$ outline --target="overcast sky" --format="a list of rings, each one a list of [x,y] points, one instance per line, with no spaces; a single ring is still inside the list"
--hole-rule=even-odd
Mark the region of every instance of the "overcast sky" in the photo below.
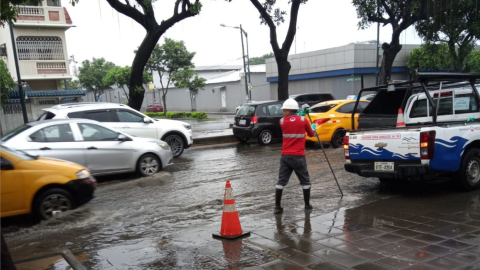
[[[220,24],[235,26],[242,25],[249,37],[250,57],[260,56],[272,51],[269,41],[269,30],[267,26],[261,25],[258,12],[248,0],[234,0],[230,3],[223,0],[202,0],[203,6],[201,13],[194,17],[186,19],[169,29],[159,42],[163,43],[164,37],[185,41],[188,50],[196,52],[194,60],[196,66],[241,64],[241,46],[239,30],[221,27]],[[131,65],[134,57],[133,51],[140,45],[146,32],[142,27],[129,18],[117,12],[104,0],[82,0],[74,7],[68,5],[64,0],[63,5],[67,8],[75,26],[66,31],[69,55],[74,55],[79,64],[86,59],[103,57],[107,60],[121,66]],[[356,12],[350,0],[311,0],[300,7],[296,42],[297,46],[293,44],[290,54],[301,53],[339,46],[358,41],[375,40],[377,26],[373,25],[368,30],[358,30]],[[169,18],[173,13],[173,6],[174,0],[161,0],[156,3],[154,7],[158,23]],[[401,35],[401,42],[405,44],[420,44],[421,40],[416,34],[413,28],[409,28]],[[390,42],[391,26],[381,27],[380,41]],[[277,28],[280,46],[284,39],[289,21],[287,16],[286,23]],[[278,0],[282,5],[289,9],[288,0]]]

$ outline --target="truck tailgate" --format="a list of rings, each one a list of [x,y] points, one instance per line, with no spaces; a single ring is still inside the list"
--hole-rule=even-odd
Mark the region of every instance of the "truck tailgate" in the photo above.
[[[350,160],[353,162],[363,160],[387,161],[392,160],[420,160],[420,132],[415,130],[409,131],[401,130],[384,130],[380,131],[353,132],[349,133],[349,146]]]

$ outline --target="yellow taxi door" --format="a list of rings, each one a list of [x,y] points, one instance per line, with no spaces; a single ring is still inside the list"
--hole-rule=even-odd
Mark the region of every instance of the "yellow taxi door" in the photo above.
[[[15,211],[25,210],[25,196],[23,186],[24,182],[23,175],[22,171],[15,168],[15,162],[14,158],[7,156],[1,156],[0,159],[1,166],[0,175],[1,199],[1,217],[8,213]]]

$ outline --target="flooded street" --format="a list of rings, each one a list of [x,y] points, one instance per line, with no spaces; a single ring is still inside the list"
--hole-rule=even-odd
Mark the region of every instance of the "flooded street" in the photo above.
[[[273,216],[275,184],[277,180],[281,144],[277,143],[270,146],[248,145],[234,145],[186,150],[180,158],[174,160],[175,164],[153,177],[139,179],[131,175],[112,176],[99,178],[99,185],[91,202],[69,213],[35,225],[24,222],[18,226],[18,218],[2,220],[2,228],[14,260],[19,269],[69,269],[67,263],[58,256],[49,256],[64,248],[71,250],[87,269],[240,269],[262,265],[263,269],[341,269],[328,266],[333,263],[346,268],[375,261],[354,255],[363,260],[346,266],[345,258],[335,253],[341,251],[347,254],[367,251],[381,245],[354,243],[350,234],[359,230],[358,241],[374,238],[381,235],[390,235],[378,240],[383,244],[396,243],[418,234],[407,234],[407,228],[419,227],[411,232],[424,233],[443,229],[442,224],[428,232],[426,223],[449,218],[443,226],[447,228],[461,223],[460,232],[453,233],[447,229],[439,236],[448,239],[464,237],[469,249],[477,247],[480,241],[480,192],[462,193],[449,183],[429,185],[414,184],[382,187],[377,179],[365,179],[343,171],[343,149],[326,149],[345,195],[341,197],[321,150],[313,147],[307,148],[307,162],[313,186],[311,202],[314,208],[313,213],[305,213],[301,185],[294,174],[286,188],[282,202],[285,212],[280,216]],[[211,235],[220,231],[225,183],[228,179],[231,183],[243,230],[252,232],[252,236],[236,242],[213,240]],[[355,251],[348,250],[355,245],[365,248]],[[381,232],[376,234],[361,233],[369,230]],[[395,252],[379,259],[395,257]],[[432,259],[441,256],[432,251]],[[285,259],[290,257],[301,258],[297,261]],[[280,265],[293,263],[296,268]],[[28,261],[44,256],[42,260]],[[414,250],[422,245],[404,251]],[[385,250],[375,250],[380,254]],[[343,246],[343,250],[334,248]],[[387,267],[388,263],[379,263]]]

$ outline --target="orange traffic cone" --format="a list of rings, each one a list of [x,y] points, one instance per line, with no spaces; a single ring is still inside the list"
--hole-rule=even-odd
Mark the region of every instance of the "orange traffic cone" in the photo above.
[[[226,186],[224,198],[224,205],[223,209],[222,222],[220,234],[213,234],[213,238],[230,239],[236,239],[245,236],[249,236],[251,232],[243,232],[241,226],[237,210],[236,211],[235,203],[231,186],[230,181],[226,181]]]
[[[398,113],[397,122],[396,127],[405,127],[405,124],[404,119],[403,112],[401,108],[399,108]]]

